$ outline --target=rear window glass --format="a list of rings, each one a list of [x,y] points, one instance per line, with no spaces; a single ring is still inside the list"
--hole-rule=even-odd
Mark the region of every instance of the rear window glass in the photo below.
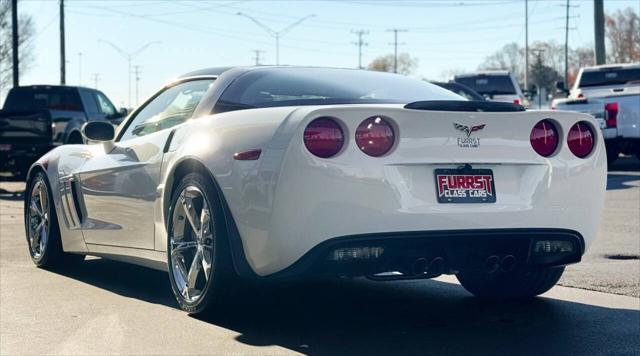
[[[618,69],[613,68],[611,69],[606,69],[595,71],[587,71],[583,72],[579,83],[579,87],[614,85],[625,84],[631,82],[640,82],[640,68],[631,68],[627,69],[617,68]]]
[[[38,88],[26,87],[22,88],[13,89],[9,92],[4,105],[4,109],[16,111],[25,110],[42,110],[46,109],[55,110],[82,111],[82,104],[77,90],[70,88]]]
[[[455,81],[469,87],[482,95],[493,95],[512,94],[516,94],[516,90],[510,76],[506,75],[480,75],[476,76],[455,77]]]
[[[285,106],[378,103],[405,103],[427,100],[466,100],[461,97],[444,89],[426,82],[388,73],[356,70],[316,68],[267,68],[252,70],[240,76],[227,88],[214,108],[214,112],[220,112],[251,108]]]

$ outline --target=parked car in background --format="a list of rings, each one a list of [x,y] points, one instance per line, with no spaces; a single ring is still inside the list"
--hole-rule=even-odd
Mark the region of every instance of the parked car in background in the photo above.
[[[97,90],[83,87],[40,85],[13,88],[9,91],[3,107],[0,111],[0,173],[8,173],[18,177],[24,175],[32,163],[39,157],[54,147],[63,144],[83,144],[81,128],[84,123],[92,121],[107,121],[115,125],[119,124],[127,114],[125,109],[117,111],[106,95]]]
[[[464,85],[472,89],[484,97],[488,100],[513,103],[527,107],[529,104],[524,95],[517,81],[511,73],[503,70],[497,71],[486,71],[474,73],[457,75],[453,77],[453,81]]]
[[[470,100],[481,100],[479,101],[485,100],[483,96],[467,86],[462,84],[449,81],[451,82],[432,82],[432,83],[457,94]]]
[[[640,64],[614,64],[581,68],[567,99],[555,99],[552,104],[552,109],[574,111],[591,114],[598,120],[607,144],[608,160],[610,164],[618,157],[619,153],[640,155]],[[564,87],[561,83],[560,88]]]

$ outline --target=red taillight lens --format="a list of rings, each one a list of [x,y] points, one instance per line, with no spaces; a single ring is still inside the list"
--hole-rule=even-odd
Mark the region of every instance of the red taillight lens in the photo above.
[[[374,157],[378,157],[383,155],[390,151],[394,144],[395,140],[395,136],[393,128],[389,122],[382,117],[378,116],[374,116],[366,119],[357,128],[355,135],[356,144],[366,154]]]
[[[589,124],[585,122],[579,122],[574,124],[569,131],[567,141],[568,146],[572,153],[578,157],[583,158],[589,155],[592,151],[594,146],[595,136]]]
[[[335,119],[327,117],[323,117],[314,120],[305,128],[304,135],[304,142],[307,149],[313,154],[322,158],[329,158],[339,153],[343,146],[344,142],[344,138],[342,129]]]
[[[605,118],[607,126],[608,127],[616,127],[617,125],[618,108],[619,109],[618,103],[608,103],[606,104],[605,105]]]
[[[520,99],[514,99],[513,103],[517,105],[520,105]]]
[[[557,149],[559,138],[558,132],[554,124],[549,120],[542,120],[535,125],[531,131],[530,140],[533,149],[542,156],[547,157],[553,154]]]

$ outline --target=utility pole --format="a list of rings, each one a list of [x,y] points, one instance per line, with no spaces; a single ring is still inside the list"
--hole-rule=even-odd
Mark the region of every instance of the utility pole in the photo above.
[[[82,52],[78,52],[78,85],[81,86],[82,86],[82,57],[83,53]]]
[[[358,46],[358,69],[363,69],[362,62],[362,47],[367,45],[369,44],[363,41],[363,36],[368,34],[370,32],[368,31],[362,30],[358,30],[356,31],[352,30],[351,32],[357,35],[359,39],[355,42],[351,43],[357,46]]]
[[[93,73],[94,88],[97,89],[98,89],[98,85],[99,79],[100,74],[98,73]]]
[[[140,78],[141,70],[140,72],[141,66],[137,65],[134,66],[135,80],[135,106],[138,106],[139,100],[139,86]]]
[[[275,38],[276,46],[276,65],[279,65],[279,42],[281,37],[288,32],[293,28],[301,23],[305,20],[317,16],[314,14],[308,15],[285,27],[278,31],[276,31],[265,25],[253,17],[239,11],[236,15],[245,17],[252,21],[264,30],[270,35]]]
[[[61,85],[66,85],[66,69],[65,46],[65,32],[64,9],[64,0],[60,0],[59,2],[60,22],[59,27],[60,25],[60,73],[61,77],[60,81]]]
[[[262,53],[266,52],[263,50],[256,49],[252,51],[255,54],[253,58],[255,59],[255,65],[258,66],[260,65],[261,56],[261,52]]]
[[[524,90],[527,91],[529,90],[529,83],[528,79],[529,75],[529,52],[528,29],[528,0],[525,0],[525,59],[524,82]]]
[[[595,46],[595,57],[596,65],[606,64],[605,49],[605,34],[603,0],[594,0],[594,24]]]
[[[568,77],[568,48],[569,26],[569,16],[570,4],[570,0],[566,0],[566,6],[565,27],[565,59],[564,74],[564,78],[565,86],[569,87],[568,86],[569,84]]]
[[[132,68],[131,64],[133,59],[143,51],[150,46],[154,44],[160,43],[160,41],[153,41],[149,42],[138,49],[132,52],[126,52],[111,42],[104,40],[100,39],[97,41],[103,42],[109,45],[113,48],[119,53],[127,60],[128,68],[128,107],[132,109],[131,86],[131,80]]]
[[[18,16],[18,9],[17,0],[12,0],[11,4],[12,8],[12,61],[13,69],[13,87],[19,87],[19,49]]]
[[[398,73],[397,72],[398,52],[397,51],[398,45],[402,45],[404,43],[398,43],[398,32],[407,32],[407,30],[405,29],[401,29],[396,28],[387,30],[389,32],[393,32],[394,34],[394,42],[392,43],[394,47],[394,73]]]

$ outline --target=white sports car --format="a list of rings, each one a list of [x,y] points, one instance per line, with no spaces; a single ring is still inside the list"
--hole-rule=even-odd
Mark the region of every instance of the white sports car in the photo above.
[[[435,85],[393,74],[343,69],[285,67],[240,67],[207,69],[185,75],[161,89],[134,112],[115,130],[110,123],[90,122],[82,130],[89,145],[65,145],[52,150],[33,165],[29,173],[25,202],[25,222],[29,252],[36,265],[44,267],[81,262],[85,255],[103,256],[167,271],[179,306],[193,314],[209,309],[240,279],[269,279],[318,275],[363,276],[376,280],[432,278],[441,274],[456,274],[462,285],[476,296],[503,298],[531,297],[547,291],[559,280],[565,265],[578,262],[598,231],[606,183],[606,156],[602,136],[591,116],[566,112],[527,111],[515,104],[466,100]]]

